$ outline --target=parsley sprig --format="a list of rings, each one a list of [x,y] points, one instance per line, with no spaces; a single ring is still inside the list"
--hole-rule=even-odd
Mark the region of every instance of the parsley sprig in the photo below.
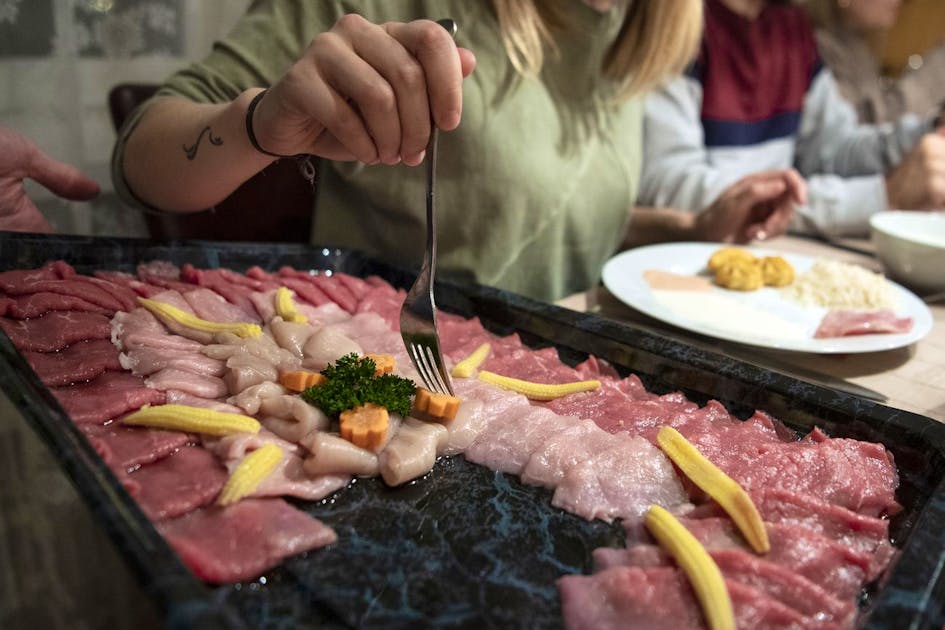
[[[337,417],[341,412],[369,402],[383,406],[390,412],[405,416],[410,413],[412,397],[417,387],[411,380],[392,374],[383,374],[375,377],[376,365],[370,357],[360,357],[355,353],[350,353],[339,358],[334,364],[330,364],[320,373],[328,379],[325,383],[311,387],[301,393],[302,398],[308,402],[317,406],[330,416]]]

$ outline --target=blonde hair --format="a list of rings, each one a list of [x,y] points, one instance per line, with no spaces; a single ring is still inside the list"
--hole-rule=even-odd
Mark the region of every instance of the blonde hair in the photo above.
[[[617,86],[616,96],[620,101],[652,88],[670,76],[681,73],[696,55],[702,34],[702,0],[627,0],[631,3],[617,39],[605,57],[602,75],[615,81]],[[540,73],[547,49],[554,50],[553,31],[567,27],[553,3],[540,0],[493,0],[503,44],[515,69],[524,76],[535,77]]]

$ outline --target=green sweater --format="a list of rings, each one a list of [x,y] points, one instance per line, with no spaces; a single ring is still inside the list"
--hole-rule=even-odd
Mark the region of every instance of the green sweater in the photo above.
[[[501,43],[492,3],[467,0],[392,0],[337,1],[257,0],[234,30],[205,59],[171,76],[161,91],[203,102],[227,102],[249,87],[271,85],[286,71],[316,34],[330,28],[340,16],[353,11],[376,23],[451,16],[458,24],[457,43],[474,51],[479,65],[464,85],[463,119],[457,130],[440,134],[437,177],[439,267],[473,272],[479,282],[550,301],[587,288],[598,282],[602,265],[616,250],[624,236],[639,177],[641,152],[641,102],[636,99],[618,106],[607,105],[610,83],[598,78],[603,55],[619,33],[624,9],[601,15],[577,0],[560,0],[571,22],[568,29],[556,34],[557,52],[548,53],[540,80],[526,80],[516,75]],[[395,263],[419,266],[425,234],[425,168],[322,161],[319,167],[312,243],[353,248]],[[116,147],[113,173],[117,190],[131,201],[120,171],[123,136]]]

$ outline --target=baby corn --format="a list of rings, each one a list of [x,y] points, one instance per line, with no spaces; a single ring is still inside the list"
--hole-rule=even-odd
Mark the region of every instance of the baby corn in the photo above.
[[[591,380],[557,384],[545,384],[526,381],[505,376],[482,370],[478,374],[478,379],[524,395],[532,400],[547,401],[580,392],[592,391],[600,386],[600,380]]]
[[[458,378],[469,378],[477,368],[483,363],[490,353],[491,345],[487,342],[482,344],[477,348],[468,356],[455,364],[451,371],[452,376]]]
[[[231,474],[220,493],[216,504],[223,506],[230,505],[253,493],[264,479],[270,475],[283,458],[283,451],[279,446],[270,443],[263,446],[246,455]]]
[[[731,601],[722,574],[712,558],[695,537],[668,511],[657,505],[652,505],[645,516],[645,526],[658,542],[673,558],[686,575],[699,601],[708,626],[712,630],[735,630],[735,621]]]
[[[163,319],[172,321],[191,329],[211,333],[229,332],[243,338],[258,337],[263,333],[259,325],[251,323],[231,323],[213,322],[199,318],[169,304],[146,298],[138,297],[138,302],[152,313]]]
[[[217,436],[221,436],[237,433],[257,433],[260,428],[259,422],[251,417],[239,414],[222,412],[204,408],[200,408],[183,405],[168,404],[155,406],[146,406],[122,418],[121,423],[129,425],[140,426]]]
[[[756,507],[745,490],[735,481],[704,456],[676,430],[671,427],[665,426],[659,430],[657,441],[661,449],[692,482],[718,502],[740,530],[751,547],[758,553],[767,553],[770,549],[770,544],[764,523]]]
[[[275,313],[285,321],[299,323],[307,323],[309,318],[297,312],[293,297],[293,292],[286,287],[280,286],[277,290],[274,297]]]

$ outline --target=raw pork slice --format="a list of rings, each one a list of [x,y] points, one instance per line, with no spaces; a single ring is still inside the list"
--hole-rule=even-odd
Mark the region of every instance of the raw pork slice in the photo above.
[[[658,504],[672,511],[677,511],[688,504],[688,498],[669,460],[656,447],[642,437],[619,434],[612,437],[612,447],[581,462],[568,469],[554,493],[552,504],[589,520],[597,518],[608,521],[618,517],[637,522],[651,505]]]
[[[335,532],[320,521],[296,509],[281,499],[245,499],[227,508],[210,507],[196,511],[184,517],[158,524],[158,528],[187,566],[200,578],[213,583],[226,583],[254,579],[287,557],[330,544],[337,539]]]
[[[614,443],[614,437],[599,427],[592,420],[576,420],[573,424],[548,437],[538,448],[533,451],[521,475],[522,481],[527,484],[544,486],[553,489],[560,483],[567,471],[595,455],[612,447]]]
[[[492,470],[519,475],[527,464],[533,452],[537,449],[550,437],[574,423],[577,419],[560,416],[547,409],[524,404],[507,410],[501,417],[495,419],[482,431],[477,439],[465,452],[467,460],[487,467]]]

